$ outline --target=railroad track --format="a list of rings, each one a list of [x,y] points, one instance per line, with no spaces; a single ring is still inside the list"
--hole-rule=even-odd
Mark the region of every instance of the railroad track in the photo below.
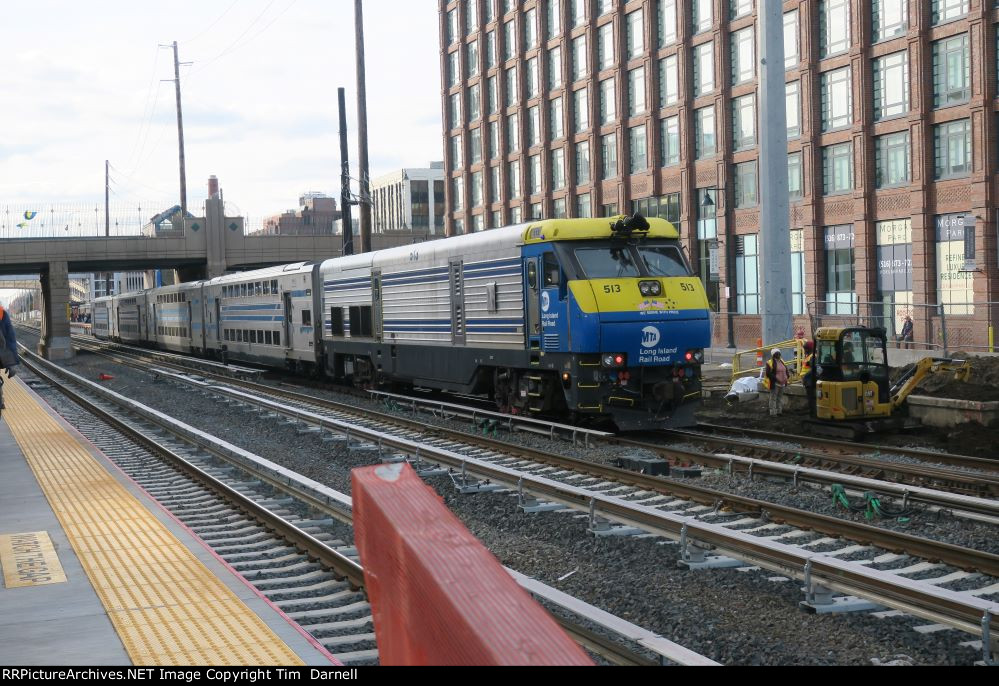
[[[591,529],[596,535],[621,534],[624,526],[632,533],[648,532],[679,540],[685,560],[689,566],[753,564],[805,582],[809,598],[820,606],[831,598],[832,592],[847,593],[981,636],[983,625],[995,636],[999,604],[982,600],[975,595],[999,591],[992,578],[982,579],[982,588],[959,594],[934,585],[983,575],[999,578],[999,556],[694,486],[503,443],[496,440],[357,409],[267,386],[248,392],[254,384],[236,381],[214,382],[197,375],[160,369],[161,377],[246,407],[266,418],[299,422],[303,430],[320,431],[328,440],[352,443],[371,452],[372,460],[409,460],[423,475],[449,473],[456,487],[465,493],[504,488],[517,489],[523,509],[532,512],[568,506],[589,512]],[[875,566],[900,561],[903,553],[920,558],[901,570],[883,571]],[[938,568],[940,576],[916,582],[904,575]],[[836,559],[867,548],[871,558],[861,563]],[[837,550],[813,553],[810,548],[831,546]]]
[[[364,595],[364,578],[355,547],[342,539],[353,536],[350,498],[121,396],[24,352],[24,364],[40,379],[59,390],[84,410],[75,420],[81,430],[125,472],[184,523],[230,565],[344,664],[369,664],[378,661],[370,607]],[[614,664],[647,666],[668,663],[702,665],[715,663],[670,641],[510,569],[515,579],[538,599],[565,612],[552,615],[581,645]]]

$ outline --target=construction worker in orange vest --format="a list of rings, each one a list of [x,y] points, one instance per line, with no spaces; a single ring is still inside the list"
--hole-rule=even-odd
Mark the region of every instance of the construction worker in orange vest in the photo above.
[[[809,340],[804,342],[803,346],[804,350],[804,356],[800,371],[803,385],[805,389],[809,407],[809,415],[812,419],[816,417],[816,387],[817,377],[814,352],[814,345],[813,341]]]

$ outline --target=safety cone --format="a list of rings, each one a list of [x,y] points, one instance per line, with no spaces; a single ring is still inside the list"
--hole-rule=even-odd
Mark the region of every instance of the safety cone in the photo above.
[[[104,381],[113,380],[113,376],[105,373],[101,373],[98,377],[99,381]]]
[[[757,350],[756,361],[757,367],[763,367],[763,354],[762,350],[763,342],[762,338],[757,338]]]

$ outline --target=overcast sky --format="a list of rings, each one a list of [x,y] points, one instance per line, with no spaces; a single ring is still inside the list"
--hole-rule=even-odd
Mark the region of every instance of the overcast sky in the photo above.
[[[208,175],[217,174],[227,201],[253,220],[295,207],[302,191],[323,191],[339,196],[339,153],[336,88],[347,87],[352,173],[357,176],[353,0],[0,0],[4,36],[0,65],[0,202],[103,203],[105,158],[112,164],[112,202],[178,204],[179,191],[175,95],[173,79],[173,51],[157,47],[178,40],[181,60],[194,64],[181,70],[189,206],[197,212],[207,194]],[[443,157],[437,0],[364,0],[370,163],[372,177],[406,166],[418,168]]]

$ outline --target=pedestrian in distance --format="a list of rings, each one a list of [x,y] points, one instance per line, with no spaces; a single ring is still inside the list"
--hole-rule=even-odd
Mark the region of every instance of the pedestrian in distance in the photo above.
[[[906,315],[900,335],[901,348],[906,349],[911,349],[913,342],[913,324],[911,316]]]
[[[770,390],[769,409],[770,416],[780,416],[782,412],[782,400],[783,390],[787,386],[789,376],[787,368],[781,357],[780,350],[775,348],[771,352],[771,357],[766,366],[766,384]]]

